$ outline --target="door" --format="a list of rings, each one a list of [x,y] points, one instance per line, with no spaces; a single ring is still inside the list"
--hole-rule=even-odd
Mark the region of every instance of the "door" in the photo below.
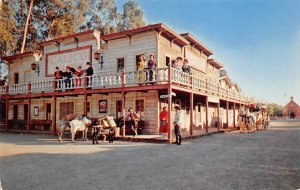
[[[51,120],[51,103],[47,103],[46,106],[46,120]]]
[[[24,104],[24,120],[26,120],[27,122],[28,118],[28,104]]]
[[[61,118],[69,114],[74,114],[74,102],[61,102],[60,105],[60,118]]]

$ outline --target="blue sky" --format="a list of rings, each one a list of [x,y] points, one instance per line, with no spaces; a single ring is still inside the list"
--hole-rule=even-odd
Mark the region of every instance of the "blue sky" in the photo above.
[[[179,33],[186,32],[190,32],[208,47],[214,51],[214,55],[212,57],[224,64],[231,78],[240,85],[245,94],[271,102],[279,103],[283,105],[287,103],[290,96],[294,96],[295,100],[300,104],[300,0],[183,0],[136,0],[144,11],[147,24],[162,22],[170,27]],[[127,0],[117,0],[118,6],[121,6]]]

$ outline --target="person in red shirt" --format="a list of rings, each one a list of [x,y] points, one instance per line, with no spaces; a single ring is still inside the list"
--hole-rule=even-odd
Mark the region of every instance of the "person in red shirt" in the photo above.
[[[54,77],[56,80],[63,79],[63,77],[64,73],[61,71],[60,71],[59,67],[56,67],[56,70],[54,74]],[[57,88],[59,89],[62,87],[61,83],[62,85],[62,81],[57,81]]]
[[[163,134],[165,138],[167,132],[168,120],[168,110],[167,112],[166,107],[163,107],[163,110],[160,114],[160,128],[159,132]]]

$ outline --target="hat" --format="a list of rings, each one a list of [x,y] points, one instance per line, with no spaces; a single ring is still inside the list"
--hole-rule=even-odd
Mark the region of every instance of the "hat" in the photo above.
[[[90,62],[86,62],[87,65],[90,65]]]
[[[130,107],[128,108],[128,112],[132,109],[134,108]]]
[[[59,69],[59,67],[54,68],[57,69]]]
[[[176,60],[181,59],[181,60],[184,59],[180,56],[179,55],[176,59]]]
[[[67,66],[66,65],[66,69],[69,69],[71,67]]]
[[[179,106],[175,106],[175,109],[180,110]]]

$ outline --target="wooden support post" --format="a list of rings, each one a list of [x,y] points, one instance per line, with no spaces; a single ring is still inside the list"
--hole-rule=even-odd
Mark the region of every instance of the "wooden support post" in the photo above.
[[[83,88],[84,92],[84,109],[83,113],[84,113],[86,117],[87,115],[87,78],[85,75],[84,80],[84,90]]]
[[[208,95],[206,98],[206,133],[208,133]]]
[[[9,89],[9,88],[7,85],[6,87],[5,91],[6,90],[5,105],[5,130],[8,131],[8,121],[9,107],[9,97],[8,99],[9,95],[8,97]]]
[[[31,128],[31,120],[30,122],[31,116],[31,99],[30,95],[31,89],[31,85],[29,82],[28,87],[28,109],[27,124],[27,132],[30,132]]]
[[[57,113],[56,115],[57,109],[57,97],[55,96],[52,98],[54,99],[53,103],[54,105],[53,116],[53,120],[52,124],[53,128],[53,133],[56,134],[56,117]]]
[[[169,94],[168,99],[168,124],[167,129],[168,137],[168,141],[171,142],[172,138],[172,132],[171,127],[173,123],[171,119],[172,105],[172,95],[171,78],[171,64],[169,64],[168,67],[168,96]]]
[[[193,135],[193,106],[194,108],[193,103],[193,93],[190,93],[190,135]]]
[[[236,107],[235,102],[233,102],[233,124],[235,129],[236,125],[236,114],[235,113],[236,109],[235,105]]]
[[[228,111],[229,107],[229,103],[230,102],[226,101],[226,116],[227,128],[229,128],[229,109]]]
[[[125,120],[126,122],[125,113],[125,93],[124,89],[125,85],[125,72],[126,71],[122,70],[122,90],[121,88],[122,92],[122,116],[124,120],[124,124],[121,129],[122,129],[122,137],[125,137],[126,133],[125,135]]]
[[[217,118],[218,125],[217,126],[219,131],[220,129],[220,101],[217,106],[217,116],[218,120]]]

